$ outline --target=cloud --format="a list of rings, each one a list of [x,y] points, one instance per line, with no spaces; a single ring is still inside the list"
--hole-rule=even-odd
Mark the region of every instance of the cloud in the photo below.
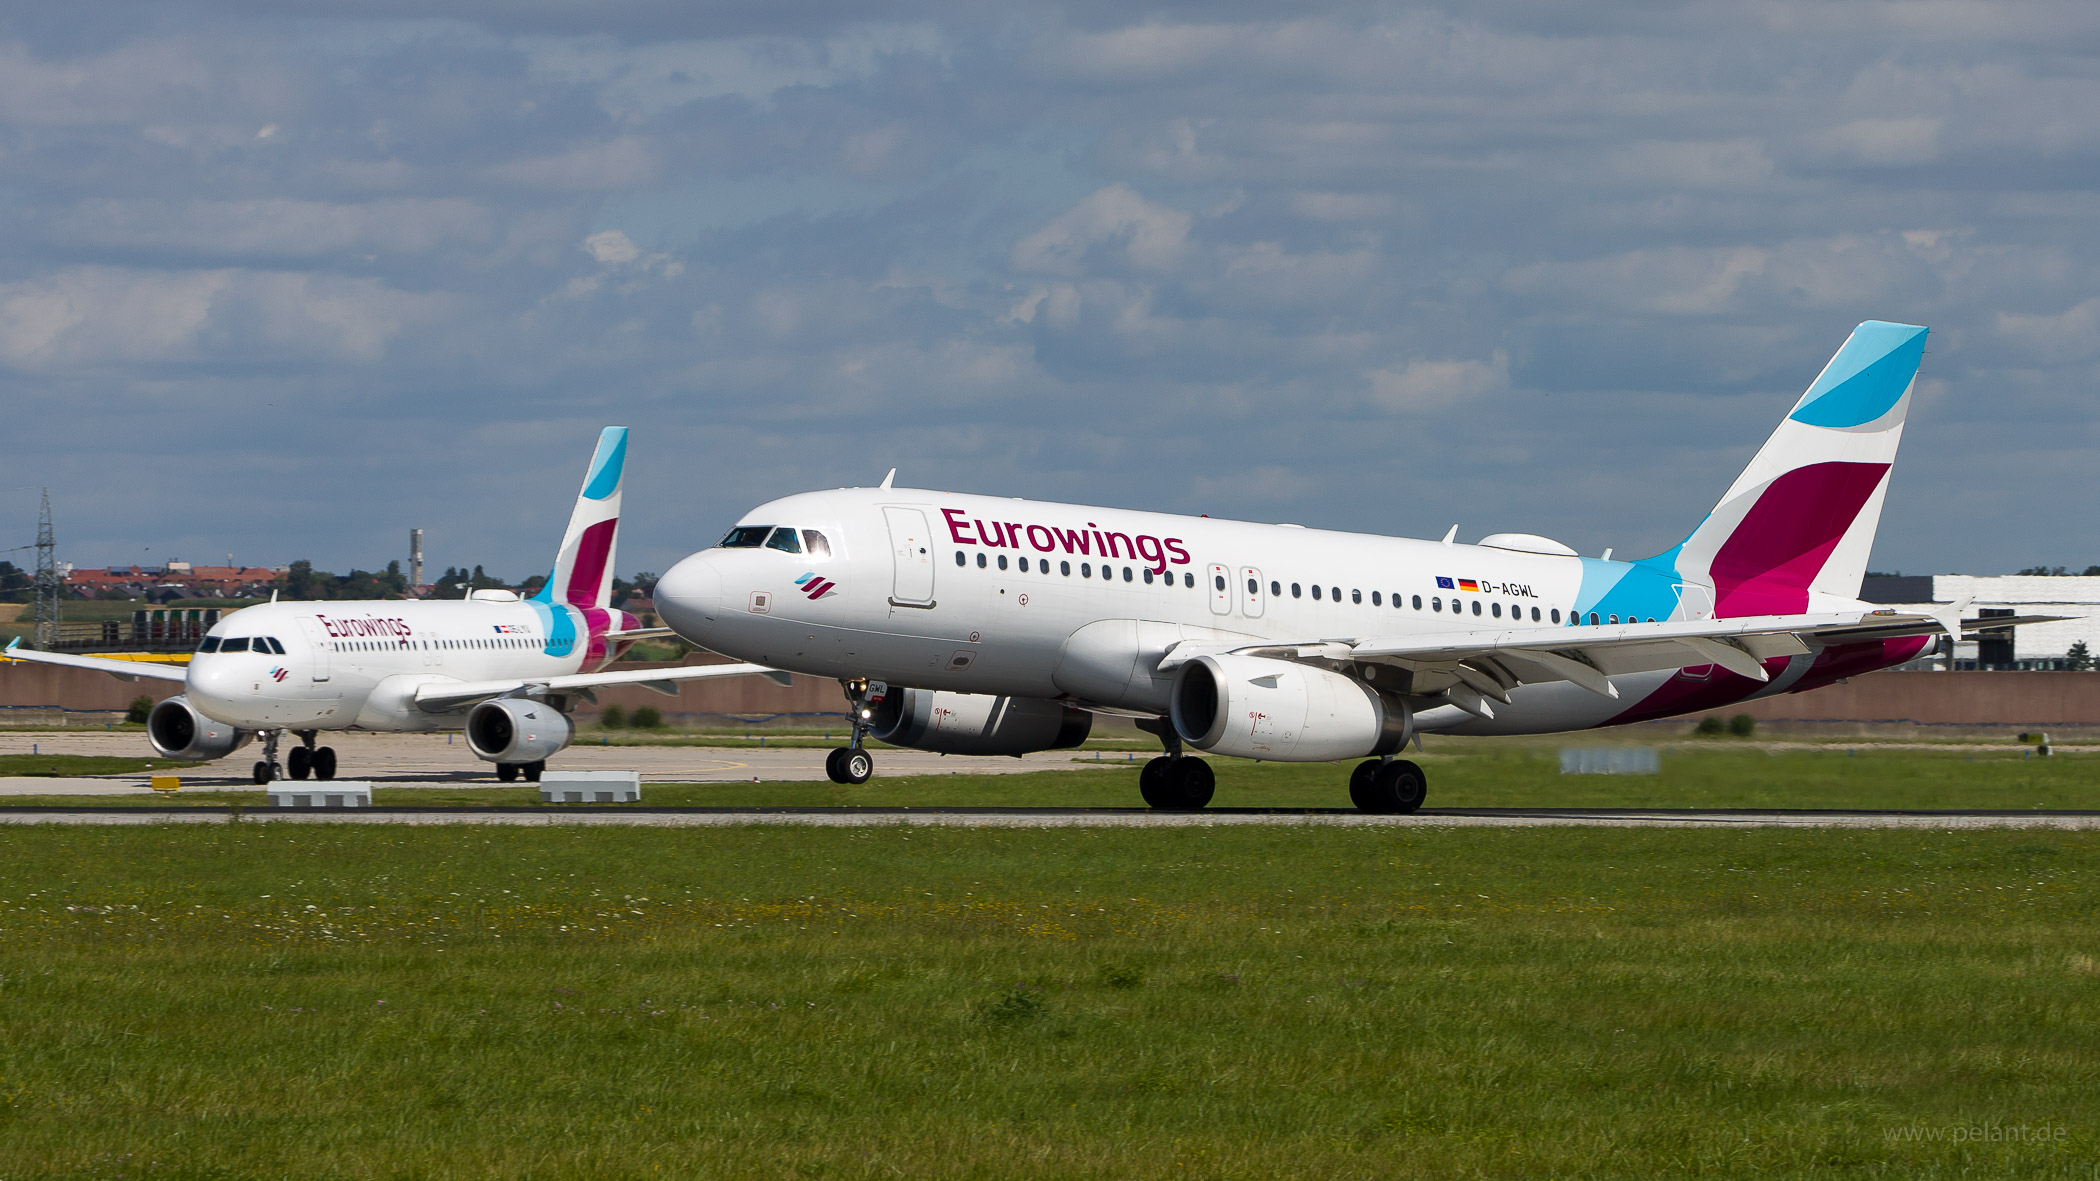
[[[1147,200],[1127,184],[1112,184],[1090,193],[1071,208],[1014,244],[1011,263],[1017,270],[1066,275],[1081,274],[1090,252],[1101,246],[1115,248],[1131,266],[1148,271],[1171,271],[1184,255],[1193,218],[1190,214]]]
[[[1509,389],[1509,355],[1498,349],[1486,360],[1412,360],[1400,366],[1377,369],[1366,374],[1368,402],[1375,407],[1397,413],[1420,413],[1447,409],[1467,401]]]

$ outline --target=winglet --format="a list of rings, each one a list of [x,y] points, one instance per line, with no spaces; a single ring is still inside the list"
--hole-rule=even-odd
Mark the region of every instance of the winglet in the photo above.
[[[897,468],[892,467],[881,482],[879,488],[883,490],[888,490],[892,488],[893,481],[897,472]]]
[[[1960,643],[1963,631],[1963,618],[1975,597],[1973,593],[1962,597],[1956,601],[1930,613],[1932,618],[1944,629],[1953,643]]]

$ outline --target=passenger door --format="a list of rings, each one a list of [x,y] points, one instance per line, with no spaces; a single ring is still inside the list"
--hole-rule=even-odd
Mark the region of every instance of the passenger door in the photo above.
[[[934,606],[934,564],[931,551],[931,536],[924,512],[917,508],[886,505],[883,509],[891,541],[894,563],[893,593],[889,600],[892,606],[927,608]]]
[[[311,676],[313,682],[328,682],[331,678],[330,641],[319,621],[312,617],[302,617],[300,621],[308,642]]]

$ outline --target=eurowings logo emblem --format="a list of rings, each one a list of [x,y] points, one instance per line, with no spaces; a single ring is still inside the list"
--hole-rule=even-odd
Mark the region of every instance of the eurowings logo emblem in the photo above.
[[[273,680],[277,682],[282,682],[288,677],[288,670],[281,665],[272,669],[270,675]]]
[[[827,597],[835,590],[836,584],[819,576],[813,572],[809,572],[795,580],[795,585],[799,587],[808,599],[814,601]]]

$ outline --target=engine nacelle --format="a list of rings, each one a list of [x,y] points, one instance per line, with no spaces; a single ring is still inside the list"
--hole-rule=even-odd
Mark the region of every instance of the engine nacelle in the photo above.
[[[575,732],[572,721],[560,710],[542,701],[512,697],[487,700],[473,707],[466,720],[465,731],[470,749],[478,758],[495,763],[524,764],[541,761],[569,745]]]
[[[207,717],[193,707],[182,694],[159,701],[150,712],[146,724],[149,741],[162,756],[178,759],[208,761],[225,757],[249,742],[252,734]]]
[[[1171,720],[1181,740],[1198,749],[1233,756],[1276,761],[1314,762],[1398,753],[1412,735],[1412,713],[1406,701],[1328,669],[1276,659],[1225,654],[1203,656],[1182,664],[1176,671],[1171,698]]]
[[[1048,700],[913,689],[892,688],[875,707],[871,733],[879,740],[900,747],[953,754],[1018,756],[1036,751],[1074,747],[1084,742],[1091,730],[1092,714]]]

